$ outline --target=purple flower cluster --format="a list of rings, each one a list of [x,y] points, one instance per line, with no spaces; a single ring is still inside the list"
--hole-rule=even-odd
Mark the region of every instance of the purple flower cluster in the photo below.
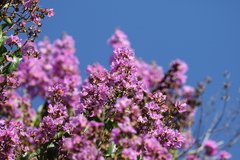
[[[46,9],[39,7],[39,1],[41,0],[24,0],[22,1],[14,1],[8,2],[8,5],[5,5],[6,1],[1,2],[2,7],[1,8],[3,13],[1,18],[0,21],[3,21],[4,18],[6,22],[8,23],[4,25],[13,24],[13,25],[8,27],[8,29],[5,25],[2,29],[4,34],[12,30],[14,30],[14,36],[12,35],[8,38],[7,39],[6,44],[9,45],[16,44],[21,47],[20,39],[15,35],[19,35],[21,33],[26,33],[28,41],[30,42],[30,38],[36,38],[37,34],[41,32],[42,31],[37,28],[41,27],[42,23],[41,22],[46,16],[51,17],[54,15],[53,9],[45,8]]]
[[[14,153],[15,148],[20,144],[20,140],[17,133],[18,132],[16,128],[15,127],[11,125],[10,126],[3,124],[5,123],[4,120],[1,120],[0,133],[0,144],[1,148],[0,149],[0,158],[3,159],[14,159],[15,156]]]
[[[166,127],[162,128],[160,128],[156,130],[151,134],[158,139],[162,145],[162,146],[167,148],[168,149],[173,149],[180,148],[182,145],[184,141],[185,140],[183,136],[182,137],[178,131],[171,130],[173,129],[169,129]]]
[[[89,77],[84,83],[81,88],[80,96],[80,100],[82,105],[86,110],[88,113],[85,115],[90,116],[98,115],[102,113],[102,106],[110,100],[108,99],[112,97],[108,97],[109,93],[111,93],[109,86],[109,73],[104,67],[97,63],[91,66],[88,66],[87,71],[88,74],[89,72]],[[82,107],[81,110],[82,111],[83,111]]]
[[[141,80],[143,84],[147,86],[150,89],[159,83],[163,77],[163,71],[162,67],[153,62],[152,64],[148,64],[145,62],[139,59],[134,58],[131,63],[134,65],[137,71],[136,73],[139,80]],[[115,50],[119,48],[128,48],[132,53],[133,51],[133,50],[130,45],[130,41],[128,39],[127,35],[122,31],[118,29],[116,29],[114,34],[107,40],[108,44]],[[114,53],[111,57],[110,61],[112,62],[115,58],[115,54]]]
[[[219,151],[219,154],[218,152],[218,148],[219,146],[216,141],[210,139],[206,141],[203,145],[206,152],[205,153],[206,156],[210,157],[214,157],[214,156],[221,160],[229,159],[233,156],[231,154],[224,150]]]
[[[229,159],[233,156],[231,154],[226,151],[220,151],[219,155],[218,153],[218,158],[221,159],[226,160],[224,159]]]
[[[67,152],[67,156],[72,159],[89,159],[93,160],[97,159],[101,160],[102,158],[103,160],[102,153],[98,151],[96,144],[97,139],[98,135],[93,132],[95,132],[100,129],[100,127],[104,125],[101,123],[96,122],[92,121],[88,121],[86,117],[80,114],[78,116],[72,117],[70,118],[69,122],[65,124],[64,129],[71,137],[65,138],[63,140],[63,147]]]
[[[154,63],[150,65],[141,60],[136,59],[135,54],[125,34],[117,29],[115,33],[107,42],[114,48],[109,71],[97,63],[88,66],[86,70],[88,76],[82,85],[78,67],[79,62],[74,55],[75,51],[74,42],[71,36],[64,34],[62,38],[51,43],[46,39],[37,44],[28,42],[21,51],[29,57],[24,57],[17,70],[7,79],[0,76],[0,83],[5,85],[18,82],[14,89],[9,87],[4,94],[9,98],[0,103],[0,140],[0,159],[68,159],[99,160],[108,159],[153,160],[170,160],[178,158],[178,151],[186,149],[185,155],[187,160],[199,160],[201,155],[187,153],[189,149],[194,146],[195,140],[190,129],[197,106],[197,101],[194,94],[195,90],[190,86],[185,85],[187,76],[185,74],[188,68],[185,62],[178,60],[172,62],[168,71],[164,74],[161,67]],[[209,157],[216,156],[220,159],[227,159],[232,156],[224,150],[217,154],[218,144],[214,141],[209,140],[201,146],[207,152],[202,154]],[[33,110],[30,100],[36,97],[41,97],[45,103],[39,107],[37,111]],[[40,53],[41,59],[34,58],[36,53]],[[32,1],[25,1],[29,6],[33,5]],[[50,17],[52,13],[51,9],[47,10]],[[34,17],[36,22],[38,17]]]
[[[145,62],[141,60],[136,60],[135,63],[137,69],[138,79],[142,79],[141,80],[147,87],[147,88],[151,89],[155,86],[162,80],[163,76],[163,70],[161,66],[158,66],[154,61],[152,64],[148,64]]]
[[[116,91],[122,95],[129,95],[134,92],[143,92],[145,89],[145,87],[142,82],[137,79],[137,70],[134,64],[135,58],[134,54],[130,49],[126,48],[119,48],[115,50],[114,51],[114,55],[115,59],[111,64],[111,72],[110,70],[111,76],[110,75],[111,81],[111,83],[113,86],[116,94]]]
[[[5,0],[0,3],[1,11],[1,15],[0,19],[1,25],[1,33],[0,38],[2,43],[0,45],[1,51],[0,60],[1,58],[0,65],[0,74],[8,74],[13,72],[16,68],[21,60],[23,56],[34,57],[39,57],[39,53],[36,49],[34,42],[38,36],[42,29],[39,29],[42,25],[41,21],[47,16],[50,17],[54,15],[53,9],[46,8],[46,9],[39,7],[39,0],[31,0],[11,1]],[[18,37],[23,33],[26,39],[25,42],[22,42],[22,39]]]
[[[116,29],[114,34],[109,38],[107,42],[111,47],[115,49],[119,48],[124,47],[130,48],[130,41],[128,40],[128,36],[122,31],[120,29]]]
[[[39,43],[39,51],[42,57],[39,59],[24,57],[23,62],[19,65],[18,70],[15,74],[18,76],[19,81],[28,91],[32,97],[39,95],[43,97],[48,97],[50,103],[56,103],[60,102],[65,105],[69,105],[74,106],[78,104],[78,98],[76,97],[79,91],[79,87],[81,83],[81,78],[79,75],[79,71],[78,66],[79,62],[73,54],[75,50],[74,46],[74,42],[72,37],[65,35],[60,39],[59,39],[53,44],[46,40]],[[27,48],[27,45],[23,46]]]
[[[21,39],[17,36],[14,36],[12,35],[8,37],[5,42],[6,45],[11,45],[15,44],[19,46],[23,45],[22,44],[21,41],[23,40]]]
[[[218,146],[216,142],[212,140],[209,140],[205,142],[204,147],[206,150],[206,155],[211,156],[215,155],[218,151],[217,147],[218,149]]]
[[[35,57],[38,57],[39,52],[37,51],[35,43],[31,42],[27,42],[21,49],[23,57],[24,56],[37,58]]]
[[[0,103],[0,113],[1,117],[5,119],[5,121],[9,122],[9,121],[17,119],[21,120],[26,124],[30,124],[36,114],[30,103],[30,97],[26,95],[21,96],[15,91],[11,89],[10,89],[5,92],[5,96],[9,98],[4,102],[6,103]]]

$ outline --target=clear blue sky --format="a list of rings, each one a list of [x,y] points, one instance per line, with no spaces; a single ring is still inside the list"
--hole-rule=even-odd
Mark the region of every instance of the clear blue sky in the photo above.
[[[240,1],[235,0],[229,1],[217,0],[219,1],[179,1],[175,0],[171,1],[154,0],[156,1],[144,0],[91,0],[71,0],[67,1],[53,0],[49,1],[45,0],[41,0],[40,4],[44,7],[54,8],[56,15],[51,18],[46,18],[43,22],[42,32],[40,38],[46,35],[53,41],[60,36],[63,31],[72,36],[76,42],[77,55],[80,61],[81,77],[86,77],[84,71],[89,63],[99,62],[108,68],[108,62],[112,49],[106,44],[106,40],[110,37],[116,27],[120,27],[128,36],[135,51],[136,56],[141,58],[147,62],[154,60],[166,70],[170,62],[175,59],[179,58],[188,64],[190,69],[187,73],[188,77],[187,84],[195,86],[198,81],[202,81],[206,76],[211,76],[213,80],[211,84],[207,87],[205,99],[209,99],[209,97],[219,91],[224,81],[223,74],[225,70],[229,70],[231,74],[231,78],[232,86],[230,90],[232,97],[230,104],[237,105],[235,98],[239,97],[238,90],[240,85]],[[234,159],[240,156],[240,143],[231,150]]]

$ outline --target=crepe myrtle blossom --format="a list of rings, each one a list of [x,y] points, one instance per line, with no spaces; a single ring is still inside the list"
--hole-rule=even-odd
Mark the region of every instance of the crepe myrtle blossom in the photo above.
[[[112,62],[110,66],[111,66],[110,77],[110,82],[113,86],[111,87],[114,87],[115,91],[119,92],[123,92],[123,95],[130,93],[142,92],[144,91],[146,87],[145,86],[142,82],[138,80],[136,67],[134,63],[135,59],[135,56],[133,51],[127,48],[123,47],[124,48],[119,48],[113,51],[115,58]]]
[[[183,133],[183,134],[185,138],[185,140],[182,146],[183,148],[187,148],[192,146],[195,142],[195,140],[191,132],[192,131],[186,131],[184,132]]]
[[[5,55],[5,59],[9,62],[14,62],[13,58],[8,55]]]
[[[177,130],[170,129],[167,127],[161,127],[157,129],[152,133],[153,136],[157,138],[157,140],[159,140],[162,146],[167,148],[168,149],[173,149],[180,148],[185,140],[185,137],[181,135],[181,133]]]
[[[187,155],[186,158],[186,160],[201,160],[201,158],[200,158],[195,155]]]
[[[19,48],[22,44],[21,43],[22,39],[21,39],[17,36],[12,35],[8,37],[4,43],[4,44],[8,45],[12,45],[15,44],[19,46]]]
[[[76,106],[79,101],[79,97],[77,97],[79,89],[78,89],[81,82],[81,77],[79,74],[80,72],[78,68],[79,63],[77,57],[73,55],[75,50],[74,46],[74,42],[69,36],[65,35],[62,39],[58,39],[57,42],[63,45],[56,45],[55,42],[51,44],[49,40],[40,41],[38,44],[38,50],[34,42],[27,42],[27,44],[22,47],[22,51],[23,55],[30,55],[34,54],[39,51],[40,59],[37,59],[33,57],[29,57],[23,56],[23,60],[18,67],[18,70],[14,73],[18,75],[18,79],[21,85],[29,91],[32,97],[39,96],[52,98],[54,97],[49,97],[49,89],[57,86],[59,92],[51,93],[50,96],[54,95],[55,93],[55,97],[61,98],[66,105],[72,105]]]
[[[130,41],[128,40],[128,36],[122,31],[120,29],[116,29],[114,34],[108,39],[107,43],[114,49],[121,48],[121,47],[125,47],[130,48]]]
[[[42,20],[38,17],[37,16],[37,15],[34,11],[31,15],[31,17],[33,21],[33,23],[37,24]]]
[[[141,78],[141,80],[144,84],[145,85],[150,89],[156,85],[160,82],[161,82],[162,78],[163,78],[164,74],[163,75],[164,72],[162,67],[157,65],[155,62],[153,62],[150,64],[147,63],[140,59],[136,59],[134,63],[136,67],[137,71],[137,75],[140,80]]]
[[[177,100],[175,104],[175,106],[179,113],[186,112],[187,108],[187,104],[182,102],[178,100]]]
[[[177,60],[172,61],[170,65],[171,65],[172,68],[170,69],[177,71],[178,71],[184,74],[185,73],[188,71],[188,65],[186,64],[187,63],[179,59],[175,59]]]
[[[123,110],[124,110],[131,104],[131,100],[126,97],[121,97],[123,98],[118,98],[116,104],[115,103],[115,107],[119,112],[123,112]]]
[[[35,3],[39,2],[39,0],[24,0],[25,6],[29,8],[31,8],[34,4]]]
[[[91,140],[86,139],[86,136],[82,136],[74,134],[74,135],[69,138],[64,139],[64,147],[63,147],[67,152],[67,159],[78,160],[104,160],[104,158],[102,156],[102,154],[92,142]]]
[[[118,123],[119,128],[124,132],[127,133],[136,133],[136,129],[135,131],[134,127],[132,127],[130,123],[130,120],[127,116],[126,118],[125,116],[124,123]]]
[[[138,155],[139,153],[130,147],[131,148],[124,148],[122,151],[122,156],[127,159],[136,160],[137,160]]]
[[[217,147],[218,149],[218,147],[217,143],[213,140],[210,139],[206,141],[204,145],[204,147],[206,150],[206,155],[210,156],[214,156],[218,151]]]
[[[47,8],[45,9],[47,13],[48,18],[49,17],[55,16],[53,15],[56,13],[53,12],[53,8],[49,8],[51,9]]]
[[[152,159],[160,160],[164,159],[165,160],[172,160],[172,154],[170,154],[166,148],[162,147],[162,146],[156,138],[151,136],[148,134],[147,134],[143,137],[144,145],[145,149],[143,159],[146,160],[154,160]]]
[[[30,57],[36,57],[40,54],[39,53],[37,49],[36,44],[33,42],[28,42],[21,48],[22,54],[22,55]]]
[[[185,98],[191,100],[189,99],[193,99],[194,92],[195,90],[192,86],[186,85],[184,85],[182,89],[183,89],[182,94],[184,97]]]
[[[199,160],[203,157],[210,158],[228,159],[232,157],[227,151],[221,151],[217,154],[218,145],[214,140],[208,140],[200,146],[195,145],[195,138],[190,132],[194,114],[197,108],[197,102],[193,88],[184,84],[186,79],[185,73],[188,69],[187,64],[179,59],[172,62],[170,68],[165,74],[157,64],[150,65],[135,58],[135,54],[131,48],[126,35],[118,29],[110,42],[114,49],[113,56],[109,71],[98,63],[88,66],[86,71],[88,75],[82,86],[78,68],[79,63],[75,55],[74,39],[70,36],[66,35],[52,43],[46,40],[39,43],[38,47],[32,42],[27,42],[22,48],[23,59],[14,74],[16,78],[11,76],[7,81],[0,76],[0,84],[14,83],[18,80],[19,84],[16,88],[20,93],[23,89],[23,96],[12,90],[4,91],[7,100],[0,104],[0,159],[79,159],[94,160],[113,159],[174,160],[184,157],[188,160]],[[37,96],[41,97],[45,101],[36,113],[34,111],[30,100]],[[10,45],[18,43],[17,37],[10,37],[6,44]],[[25,0],[26,4],[32,8],[37,0],[29,1]],[[200,151],[195,154],[188,149],[198,150],[198,147],[204,148],[205,152]],[[52,16],[52,9],[44,10],[45,15]],[[32,58],[39,52],[41,59]],[[0,100],[5,97],[0,91]],[[51,154],[51,149],[55,150],[56,154]],[[7,61],[11,61],[10,54]]]
[[[159,66],[155,64],[157,63],[148,64],[142,60],[140,59],[134,59],[132,63],[133,63],[137,70],[136,75],[137,73],[138,79],[141,79],[142,83],[148,87],[150,88],[160,82],[163,77],[163,68]],[[131,48],[130,44],[130,41],[128,40],[128,36],[122,31],[120,29],[116,29],[114,34],[107,40],[107,43],[115,50],[119,48],[127,48],[131,51],[135,51]],[[113,62],[116,57],[115,53],[114,55],[113,53],[110,58],[110,62]]]
[[[175,83],[178,85],[183,84],[186,82],[187,76],[185,74],[188,70],[188,65],[186,64],[187,63],[178,59],[175,60],[170,63],[171,69],[170,67],[169,71],[172,72],[174,79],[173,78],[174,82]]]
[[[194,88],[193,87],[188,85],[184,85],[183,88],[183,92],[186,94],[190,94],[194,92]]]
[[[16,128],[20,125],[12,121],[8,124],[3,120],[1,120],[0,125],[0,159],[9,159],[13,160],[16,155],[15,155],[17,147],[21,144],[20,138],[18,134],[19,133],[19,129]]]
[[[218,157],[218,158],[222,160],[229,159],[233,156],[228,152],[223,150],[219,152]]]
[[[125,47],[133,51],[131,48],[130,43],[129,39],[128,41],[128,36],[122,31],[120,29],[116,29],[114,34],[107,40],[107,42],[110,46],[111,48],[112,46],[113,50],[115,50],[119,48]],[[111,62],[115,59],[115,55],[113,53],[110,57],[110,62]]]
[[[16,0],[12,1],[8,0],[1,0],[0,2],[1,14],[1,26],[2,24],[1,31],[1,38],[5,39],[5,36],[7,36],[5,44],[8,45],[15,45],[19,48],[23,45],[20,38],[17,37],[25,33],[26,41],[29,41],[34,42],[38,36],[38,34],[42,31],[39,27],[43,26],[41,22],[46,16],[51,17],[54,15],[53,9],[43,8],[40,7],[39,2],[41,0]],[[5,52],[12,52],[14,48],[4,48],[8,50]],[[6,29],[7,25],[10,28]],[[14,35],[10,35],[13,34],[14,32]],[[3,22],[5,21],[6,23]]]

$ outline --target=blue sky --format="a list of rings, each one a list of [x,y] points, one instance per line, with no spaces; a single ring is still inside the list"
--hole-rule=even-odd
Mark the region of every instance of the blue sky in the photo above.
[[[52,1],[43,0],[39,3],[44,7],[54,8],[56,15],[51,18],[46,18],[43,22],[42,32],[39,39],[46,35],[53,41],[60,36],[63,31],[72,36],[76,42],[76,55],[79,59],[80,63],[80,68],[82,77],[86,77],[84,71],[88,64],[92,64],[98,62],[108,68],[109,57],[113,50],[106,44],[106,40],[111,36],[117,26],[128,35],[137,57],[141,57],[146,62],[156,61],[158,65],[163,66],[164,70],[166,71],[170,62],[178,58],[185,61],[189,66],[187,85],[196,86],[197,82],[201,81],[207,76],[211,76],[213,81],[206,89],[205,99],[207,100],[215,93],[220,90],[224,81],[223,74],[225,70],[229,70],[231,75],[230,79],[232,83],[230,90],[231,97],[230,105],[237,105],[236,97],[239,97],[238,89],[240,85],[240,1],[225,1],[221,0],[215,1],[179,1],[175,0],[171,1],[165,1],[157,0],[153,1],[133,0],[100,0],[93,1],[74,0],[67,1],[51,0]],[[239,148],[240,142],[235,147],[230,150],[235,158],[240,156]]]

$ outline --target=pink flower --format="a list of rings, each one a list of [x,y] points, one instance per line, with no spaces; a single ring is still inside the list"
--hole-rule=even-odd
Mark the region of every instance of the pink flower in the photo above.
[[[115,106],[118,111],[121,112],[125,109],[131,104],[131,100],[126,97],[122,97],[124,98],[118,98],[116,103]]]
[[[230,159],[232,156],[229,152],[225,151],[220,151],[219,155],[218,153],[218,158],[221,159]]]
[[[5,57],[8,62],[14,62],[13,58],[8,55],[5,56]]]
[[[33,4],[32,3],[30,0],[24,0],[25,4],[25,6],[29,8],[32,7]]]
[[[29,8],[31,8],[33,5],[33,3],[38,3],[40,1],[38,0],[24,0],[25,6]]]
[[[22,39],[19,39],[18,36],[14,36],[12,35],[10,36],[9,36],[6,40],[4,44],[11,45],[15,44],[19,46],[21,46],[21,43]]]
[[[166,105],[162,105],[161,110],[161,112],[165,112],[169,110],[169,107]]]
[[[186,158],[186,160],[201,160],[201,159],[194,155],[187,155]]]
[[[32,18],[33,23],[38,24],[36,23],[40,22],[41,19],[38,17],[37,17],[35,12],[32,12],[31,16]]]
[[[186,110],[187,104],[182,102],[178,100],[177,100],[175,104],[175,106],[177,109],[179,113],[186,112],[187,108]]]
[[[177,71],[179,71],[184,74],[185,73],[188,71],[188,66],[185,62],[180,60],[181,59],[177,59],[173,61],[172,60],[171,65],[172,67],[176,67]]]
[[[191,131],[186,131],[182,133],[184,135],[185,139],[185,140],[182,147],[185,148],[187,148],[193,145],[195,141],[195,139],[192,134]]]
[[[22,54],[22,55],[32,57],[38,57],[39,53],[36,48],[36,44],[33,42],[28,42],[21,48]]]
[[[137,160],[138,158],[137,159],[138,153],[138,152],[130,147],[131,148],[125,148],[122,150],[122,154],[124,158],[133,160]]]
[[[184,88],[183,89],[185,93],[193,93],[194,92],[194,88],[192,86],[186,85],[182,87]]]
[[[218,150],[217,151],[218,146],[216,142],[212,140],[207,140],[204,145],[204,147],[206,150],[206,155],[211,156],[215,155],[216,154]]]
[[[51,9],[47,8],[45,9],[48,14],[46,15],[49,17],[55,16],[53,15],[56,13],[53,12],[53,8],[49,8]]]
[[[119,29],[116,29],[114,34],[108,39],[107,43],[114,49],[121,48],[121,47],[125,47],[130,48],[130,41],[129,41],[127,36],[124,32]]]

